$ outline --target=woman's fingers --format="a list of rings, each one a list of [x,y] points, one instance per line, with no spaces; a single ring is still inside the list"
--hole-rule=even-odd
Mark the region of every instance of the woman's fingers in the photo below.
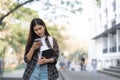
[[[45,64],[46,62],[46,58],[44,57],[40,58],[42,59],[38,59],[38,63],[41,64]]]

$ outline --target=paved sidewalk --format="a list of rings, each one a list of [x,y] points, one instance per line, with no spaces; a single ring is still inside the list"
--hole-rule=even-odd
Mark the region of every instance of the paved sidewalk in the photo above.
[[[5,73],[4,72],[3,77],[9,77],[18,78],[22,78],[22,77],[24,70],[25,69],[20,69],[22,70],[17,70],[7,73]]]
[[[20,69],[22,70],[16,70],[8,73],[4,73],[3,78],[2,76],[2,80],[22,80],[22,76],[23,76],[24,69]],[[63,80],[60,74],[60,77],[56,80]],[[1,79],[0,78],[0,80],[1,80]]]
[[[62,76],[64,79],[65,80],[120,80],[120,79],[115,77],[103,74],[99,73],[95,71],[61,71]]]

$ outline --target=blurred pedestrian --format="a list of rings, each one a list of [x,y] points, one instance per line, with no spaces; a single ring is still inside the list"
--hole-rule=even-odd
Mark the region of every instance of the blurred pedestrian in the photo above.
[[[82,56],[80,63],[81,69],[81,71],[86,70],[86,66],[85,61],[85,59],[86,61],[85,56]]]
[[[71,60],[68,59],[68,69],[69,69],[71,64]]]
[[[66,59],[63,53],[62,52],[59,58],[60,66],[60,70],[66,70],[67,66],[66,65]]]

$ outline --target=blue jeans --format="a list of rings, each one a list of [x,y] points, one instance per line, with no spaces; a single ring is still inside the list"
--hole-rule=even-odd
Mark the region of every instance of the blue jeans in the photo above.
[[[43,65],[41,65],[41,66],[37,64],[32,74],[31,75],[29,80],[48,80],[48,71],[47,64]]]

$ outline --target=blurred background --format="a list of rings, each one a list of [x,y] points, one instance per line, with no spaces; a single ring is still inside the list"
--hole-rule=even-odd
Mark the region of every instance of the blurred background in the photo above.
[[[25,64],[23,59],[25,46],[28,34],[30,23],[33,18],[39,17],[44,20],[51,35],[55,37],[57,39],[60,49],[60,57],[63,52],[64,55],[65,61],[65,66],[63,69],[59,64],[60,60],[58,61],[57,68],[60,70],[65,69],[72,71],[81,71],[81,62],[83,57],[85,58],[84,67],[85,65],[85,70],[91,71],[92,70],[102,70],[105,68],[111,68],[109,67],[113,66],[117,67],[120,66],[120,12],[120,1],[118,0],[1,0],[0,3],[0,73],[2,76],[5,72],[6,73],[10,72],[14,70],[20,70],[25,68]]]

